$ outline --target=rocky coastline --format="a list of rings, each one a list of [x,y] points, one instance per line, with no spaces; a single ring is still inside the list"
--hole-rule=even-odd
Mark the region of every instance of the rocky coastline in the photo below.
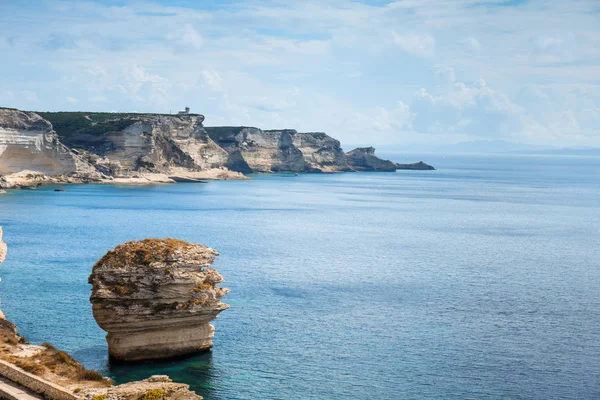
[[[264,130],[253,127],[204,127],[204,115],[196,114],[173,115],[159,114],[60,112],[32,112],[0,107],[0,190],[46,184],[104,183],[121,184],[142,184],[188,182],[211,180],[241,180],[250,179],[244,174],[259,173],[320,173],[374,171],[394,171],[398,169],[434,169],[424,163],[399,164],[377,158],[373,148],[358,148],[345,154],[339,141],[322,132],[298,132],[292,129]]]
[[[131,382],[115,386],[112,380],[103,376],[97,372],[86,368],[64,351],[60,351],[50,344],[33,345],[17,333],[17,327],[5,318],[4,314],[0,310],[0,379],[0,398],[4,398],[5,389],[16,389],[17,394],[26,391],[36,398],[44,398],[54,400],[103,400],[148,399],[201,400],[202,397],[189,390],[189,385],[172,382],[168,376],[152,376],[142,381]],[[0,227],[0,265],[5,259],[7,247],[2,240],[2,227]],[[5,379],[8,383],[1,381]]]

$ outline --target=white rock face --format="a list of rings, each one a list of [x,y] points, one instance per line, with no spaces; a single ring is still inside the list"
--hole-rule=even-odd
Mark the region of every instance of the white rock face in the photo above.
[[[92,171],[91,167],[86,165],[72,152],[59,142],[57,135],[52,129],[52,125],[35,113],[9,109],[0,109],[0,175],[6,175],[26,170],[33,170],[48,175],[57,175],[81,172],[87,168]]]
[[[346,156],[342,149],[339,141],[329,136],[322,132],[310,132],[306,133],[298,133],[293,136],[293,143],[303,154],[308,170],[313,171],[329,172],[348,171],[352,171],[346,160]]]
[[[202,125],[203,115],[169,116],[148,114],[117,118],[95,125],[96,129],[110,129],[104,133],[92,135],[84,132],[74,133],[68,138],[68,142],[72,147],[84,149],[94,155],[89,161],[105,174],[117,177],[126,177],[140,171],[169,174],[174,170],[184,168],[190,171],[200,171],[223,167],[228,159],[228,153],[216,144],[207,134]],[[111,126],[119,126],[118,130],[112,130]]]
[[[110,355],[116,359],[130,361],[173,357],[206,350],[213,346],[214,327],[209,323],[222,311],[230,307],[219,300],[230,290],[216,286],[224,280],[219,273],[210,266],[218,253],[210,248],[173,239],[147,239],[137,242],[127,242],[108,252],[94,267],[89,282],[93,285],[91,299],[94,318],[100,327],[109,333],[106,337]]]

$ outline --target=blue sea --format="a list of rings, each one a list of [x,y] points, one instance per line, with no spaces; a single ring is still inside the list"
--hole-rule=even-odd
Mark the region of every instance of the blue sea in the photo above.
[[[78,360],[122,382],[163,373],[188,384],[207,400],[237,399],[600,399],[600,158],[560,156],[389,156],[401,162],[421,159],[437,167],[437,171],[399,171],[395,173],[356,173],[253,176],[254,180],[148,186],[68,185],[65,192],[54,192],[51,186],[35,191],[14,191],[0,197],[0,220],[9,248],[8,258],[0,267],[2,309],[32,343],[48,341],[72,353]],[[137,365],[110,365],[104,335],[92,317],[87,279],[96,260],[120,243],[148,237],[174,237],[216,248],[221,254],[215,264],[231,291],[224,299],[231,307],[216,320],[215,348],[207,353],[178,360]]]

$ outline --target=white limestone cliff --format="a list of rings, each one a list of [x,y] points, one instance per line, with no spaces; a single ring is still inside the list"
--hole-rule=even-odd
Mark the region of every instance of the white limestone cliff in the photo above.
[[[215,286],[224,280],[219,273],[210,267],[218,252],[207,247],[174,239],[146,239],[138,242],[127,242],[110,251],[96,263],[88,281],[93,285],[91,299],[94,318],[100,327],[106,331],[109,353],[115,359],[129,361],[174,357],[209,349],[213,346],[214,327],[209,323],[222,311],[230,307],[219,300],[230,290]]]
[[[50,123],[35,113],[9,109],[0,109],[0,175],[6,175],[28,170],[47,175],[60,175],[80,173],[96,174],[93,168],[60,142]]]

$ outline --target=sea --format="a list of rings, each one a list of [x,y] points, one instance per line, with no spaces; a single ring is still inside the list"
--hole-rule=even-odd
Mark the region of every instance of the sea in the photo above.
[[[190,386],[207,400],[261,399],[600,399],[600,158],[577,156],[495,155],[385,155],[399,162],[422,160],[438,168],[434,171],[399,171],[395,173],[367,173],[252,175],[253,180],[143,186],[95,185],[64,186],[65,192],[55,192],[50,185],[34,191],[16,190],[0,197],[0,220],[10,252],[0,268],[0,307],[31,343],[50,342],[120,383],[163,373]],[[91,313],[89,275],[94,263],[117,244],[149,237],[172,237],[209,246],[221,252],[215,264],[231,291],[223,300],[231,306],[215,322],[214,348],[210,352],[174,360],[124,365],[108,361],[105,334],[96,324]]]

